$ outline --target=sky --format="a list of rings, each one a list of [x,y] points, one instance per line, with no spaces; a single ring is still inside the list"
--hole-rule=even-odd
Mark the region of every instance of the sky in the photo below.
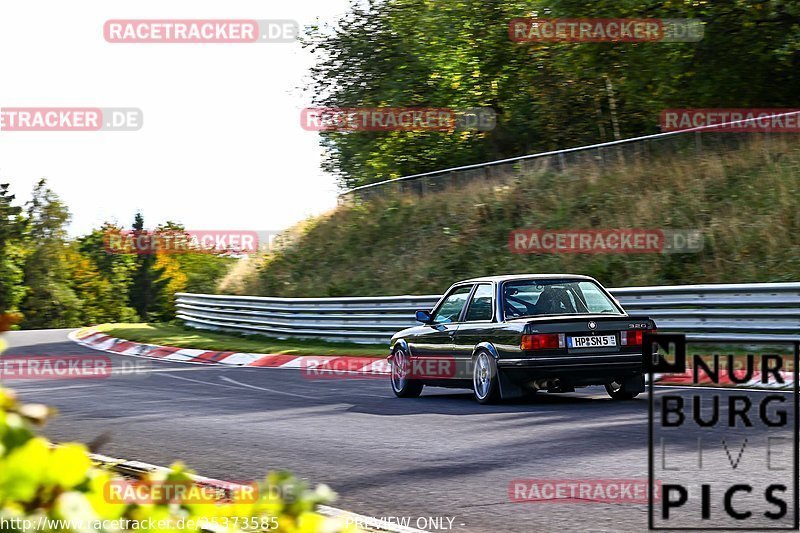
[[[333,176],[322,172],[318,134],[300,127],[300,111],[311,104],[309,95],[301,91],[314,58],[297,43],[200,44],[138,44],[105,42],[103,24],[110,19],[291,19],[302,25],[316,21],[333,22],[348,10],[349,0],[294,0],[290,2],[243,0],[146,0],[118,2],[88,0],[80,2],[32,0],[0,3],[0,56],[4,58],[0,86],[0,108],[27,107],[56,107],[139,108],[144,122],[138,131],[0,131],[0,182],[8,182],[20,202],[28,199],[35,182],[44,177],[73,213],[69,233],[78,236],[110,219],[128,227],[137,211],[143,212],[148,229],[168,220],[180,222],[192,230],[278,230],[335,207],[337,187]]]

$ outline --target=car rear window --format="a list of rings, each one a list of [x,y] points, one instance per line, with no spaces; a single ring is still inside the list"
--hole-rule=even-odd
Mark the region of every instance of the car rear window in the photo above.
[[[505,283],[503,292],[504,296],[504,309],[506,318],[513,318],[526,316],[577,314],[622,314],[614,303],[595,282],[589,281],[563,280],[521,280]]]

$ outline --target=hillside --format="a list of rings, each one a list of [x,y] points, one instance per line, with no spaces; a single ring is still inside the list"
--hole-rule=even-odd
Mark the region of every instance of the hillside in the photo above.
[[[757,139],[743,148],[725,153],[654,158],[649,164],[601,170],[595,168],[573,169],[565,173],[545,172],[522,176],[503,186],[478,185],[419,198],[406,197],[341,208],[304,224],[304,232],[288,247],[263,259],[259,265],[237,271],[240,279],[226,281],[237,293],[296,297],[441,293],[452,281],[473,276],[506,273],[568,272],[592,275],[608,286],[726,282],[788,281],[800,279],[800,144],[790,138],[776,144]],[[700,229],[706,243],[702,252],[687,254],[561,254],[535,255],[511,253],[508,233],[517,228],[651,228]]]

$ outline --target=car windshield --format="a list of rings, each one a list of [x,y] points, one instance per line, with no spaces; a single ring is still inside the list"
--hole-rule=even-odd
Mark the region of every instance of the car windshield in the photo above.
[[[506,318],[514,318],[531,316],[577,314],[621,314],[618,308],[597,283],[590,281],[562,280],[521,280],[504,283],[504,307]]]

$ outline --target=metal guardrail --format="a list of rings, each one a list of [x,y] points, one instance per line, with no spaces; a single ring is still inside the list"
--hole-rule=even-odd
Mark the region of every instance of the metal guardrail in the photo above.
[[[283,298],[177,293],[176,297],[177,317],[191,327],[243,333],[263,334],[280,338],[308,338],[369,343],[386,343],[395,332],[417,324],[413,313],[418,309],[431,309],[439,299],[439,295],[332,298]],[[631,315],[646,315],[653,318],[661,332],[685,332],[689,340],[730,341],[791,341],[800,339],[800,283],[759,283],[755,284],[721,284],[616,288],[608,289]]]

